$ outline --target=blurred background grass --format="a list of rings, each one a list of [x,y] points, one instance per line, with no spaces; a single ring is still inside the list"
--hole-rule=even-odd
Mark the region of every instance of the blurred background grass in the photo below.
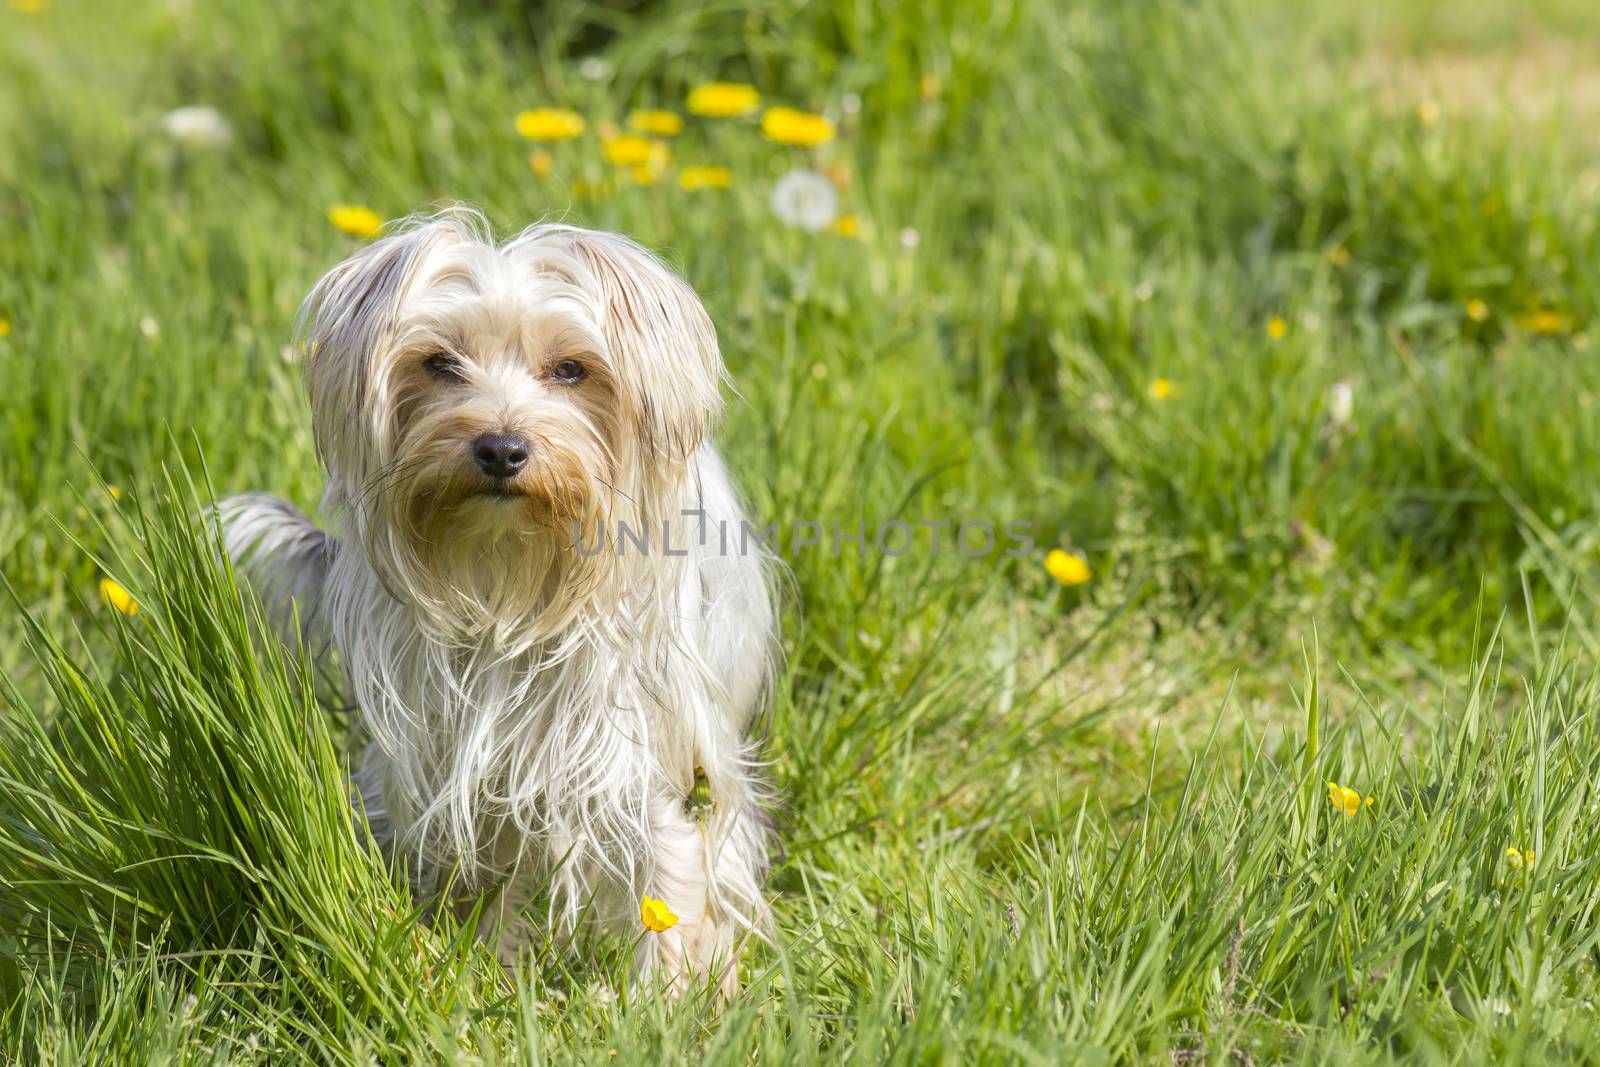
[[[0,367],[0,570],[65,656],[110,663],[119,654],[95,592],[101,555],[139,540],[113,513],[162,495],[162,463],[207,467],[215,491],[272,490],[313,509],[321,487],[290,331],[298,300],[321,273],[360,244],[329,224],[330,205],[364,204],[388,219],[458,199],[480,205],[503,233],[547,217],[624,231],[665,252],[707,300],[738,392],[721,439],[757,514],[769,519],[1028,520],[1041,544],[1028,559],[795,557],[787,630],[791,665],[773,736],[792,859],[777,875],[788,936],[818,939],[841,970],[786,976],[772,1012],[703,1038],[729,1057],[804,1004],[839,1048],[881,1059],[875,1019],[906,1020],[894,981],[843,964],[928,892],[958,910],[983,898],[976,886],[1039,886],[1086,809],[1107,843],[1153,806],[1181,814],[1197,752],[1242,783],[1287,765],[1306,721],[1305,650],[1315,639],[1329,715],[1354,731],[1370,715],[1387,741],[1430,760],[1497,617],[1511,611],[1492,672],[1510,683],[1592,665],[1596,649],[1597,255],[1600,251],[1600,13],[1577,0],[1368,3],[705,3],[81,3],[33,0],[0,9]],[[1227,931],[1190,931],[1197,971],[1128,977],[1129,960],[1084,961],[1073,982],[1142,991],[1076,1037],[1113,1056],[1156,1054],[1196,1018],[1215,1020],[1215,974],[1261,983],[1261,1013],[1239,1027],[1313,1057],[1318,977],[1272,970],[1274,933],[1250,928],[1230,949]],[[12,932],[17,1055],[42,1032],[93,1033],[94,1018],[204,1057],[183,1035],[185,978],[154,962],[119,971],[110,961],[165,942],[134,937],[92,959],[81,1013],[63,1009],[39,971],[37,914]],[[821,112],[838,123],[838,139],[810,151],[765,142],[751,120],[690,120],[652,185],[605,162],[601,136],[639,106],[679,109],[689,88],[713,77],[752,84],[768,103]],[[1450,968],[1424,961],[1432,1008],[1406,983],[1349,1037],[1375,1055],[1456,1003]],[[800,166],[828,179],[856,233],[791,229],[768,204],[774,180]],[[48,720],[59,697],[17,617],[0,628],[15,715]],[[517,135],[518,112],[571,107],[588,121],[579,140],[536,146]],[[180,144],[162,118],[191,104],[217,108],[232,133],[227,145]],[[972,979],[971,947],[909,939],[933,972]],[[299,1047],[313,1058],[360,1058],[365,1047],[333,1022]],[[1093,579],[1064,589],[1041,566],[1057,544],[1085,557]],[[702,1039],[631,1016],[623,1026],[699,1055]],[[728,166],[732,188],[683,190],[685,167]],[[1500,960],[1469,976],[1474,995],[1511,997]],[[1335,956],[1355,935],[1332,917],[1309,937]],[[536,989],[511,1015],[550,1041]],[[580,1059],[603,1050],[573,1022],[560,1043]],[[1352,739],[1346,752],[1376,780],[1394,771]],[[863,988],[877,989],[855,1026],[832,1016]],[[1491,703],[1507,713],[1523,694],[1511,683]],[[1548,1036],[1556,1014],[1515,1024]]]

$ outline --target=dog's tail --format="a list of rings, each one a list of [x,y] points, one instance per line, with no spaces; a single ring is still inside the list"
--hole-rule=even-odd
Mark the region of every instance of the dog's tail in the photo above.
[[[217,504],[224,545],[238,572],[262,603],[274,637],[290,650],[302,643],[307,653],[321,659],[330,639],[322,619],[323,593],[335,541],[290,503],[267,494],[245,494],[225,498]]]

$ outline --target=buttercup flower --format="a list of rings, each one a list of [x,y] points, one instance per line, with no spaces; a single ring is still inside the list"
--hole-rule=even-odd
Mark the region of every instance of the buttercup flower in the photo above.
[[[1508,865],[1515,869],[1533,868],[1536,853],[1532,850],[1519,850],[1513,847],[1507,847],[1505,854]]]
[[[550,154],[543,150],[536,150],[529,155],[529,162],[530,168],[536,177],[544,178],[549,176],[553,170],[553,160]]]
[[[658,933],[663,932],[677,924],[678,918],[667,906],[665,901],[645,895],[641,902],[641,920],[647,930]]]
[[[833,226],[834,232],[843,237],[850,238],[858,237],[860,230],[859,219],[854,214],[849,214],[838,217]]]
[[[1266,331],[1269,337],[1274,340],[1281,340],[1288,333],[1288,324],[1281,316],[1272,316],[1266,325]]]
[[[9,319],[0,317],[0,338],[9,336],[12,330],[12,325]]]
[[[770,201],[774,213],[786,224],[814,232],[822,231],[832,224],[837,214],[837,194],[833,186],[826,178],[807,169],[796,169],[787,173],[775,183]]]
[[[675,112],[667,110],[638,110],[629,114],[628,127],[637,133],[668,137],[678,135],[683,129],[683,118]]]
[[[728,189],[733,183],[733,173],[729,168],[722,166],[697,166],[684,168],[679,174],[679,183],[681,188],[688,191],[703,189]]]
[[[1335,782],[1328,781],[1328,796],[1331,804],[1348,817],[1352,817],[1358,813],[1363,805],[1363,797],[1358,791],[1346,787],[1342,787]],[[1369,807],[1374,805],[1375,799],[1371,796],[1365,798],[1365,804]]]
[[[542,108],[522,111],[517,116],[515,122],[518,133],[529,140],[551,142],[576,138],[583,132],[585,125],[583,118],[575,112],[565,109]]]
[[[103,578],[99,584],[99,594],[102,602],[123,615],[134,616],[139,612],[139,605],[125,588],[110,578]]]
[[[232,130],[225,118],[214,107],[198,105],[181,107],[166,114],[162,120],[163,129],[174,140],[181,144],[194,147],[216,147],[228,143],[232,137]]]
[[[1060,583],[1067,586],[1075,586],[1088,582],[1092,575],[1089,565],[1083,557],[1058,548],[1052,550],[1047,554],[1044,565],[1047,572]]]
[[[360,238],[370,238],[380,231],[384,223],[382,216],[368,207],[342,204],[330,207],[326,215],[336,228],[348,235]]]
[[[784,144],[805,147],[814,147],[831,141],[835,135],[835,125],[826,117],[785,107],[776,107],[766,110],[761,121],[762,132],[770,140]]]
[[[1465,307],[1465,312],[1468,318],[1474,322],[1483,322],[1488,318],[1490,309],[1483,300],[1474,298],[1468,301]]]
[[[1524,328],[1535,334],[1548,335],[1567,333],[1573,324],[1568,316],[1549,309],[1536,309],[1520,317],[1517,322]]]
[[[1148,394],[1150,398],[1158,402],[1167,400],[1175,394],[1176,386],[1168,378],[1158,377],[1150,382],[1148,389]]]
[[[736,83],[712,82],[695,87],[687,97],[686,104],[687,110],[696,115],[715,118],[730,118],[748,114],[759,108],[760,94],[751,86]]]

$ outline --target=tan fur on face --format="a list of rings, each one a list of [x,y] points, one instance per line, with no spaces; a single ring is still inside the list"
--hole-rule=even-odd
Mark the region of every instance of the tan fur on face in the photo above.
[[[330,273],[308,299],[308,378],[319,446],[332,472],[329,505],[349,510],[387,588],[428,603],[434,615],[465,631],[506,622],[505,613],[537,617],[553,597],[567,603],[603,578],[570,551],[574,530],[619,521],[635,523],[677,478],[717,413],[721,367],[712,326],[694,293],[642,248],[623,238],[560,226],[536,226],[498,247],[475,217],[455,212],[377,242]],[[471,447],[484,434],[517,434],[530,441],[530,462],[514,479],[496,486],[477,469]],[[482,576],[481,559],[504,552],[508,543],[529,561],[520,590],[506,590],[503,575]],[[442,353],[456,359],[460,380],[441,380],[427,369],[427,359]],[[558,381],[553,369],[569,358],[582,364],[587,376],[577,384]]]

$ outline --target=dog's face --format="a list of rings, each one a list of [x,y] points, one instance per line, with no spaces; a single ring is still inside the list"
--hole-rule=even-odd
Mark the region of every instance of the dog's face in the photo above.
[[[684,476],[688,459],[716,414],[721,367],[711,322],[692,291],[645,250],[618,236],[560,226],[536,226],[504,245],[493,244],[475,217],[455,212],[377,242],[331,271],[307,299],[307,375],[318,445],[331,474],[333,503],[349,512],[370,551],[380,555],[395,582],[414,589],[432,577],[462,585],[464,573],[509,551],[542,560],[540,582],[572,547],[575,528],[589,529],[610,516],[647,521],[653,497]]]

